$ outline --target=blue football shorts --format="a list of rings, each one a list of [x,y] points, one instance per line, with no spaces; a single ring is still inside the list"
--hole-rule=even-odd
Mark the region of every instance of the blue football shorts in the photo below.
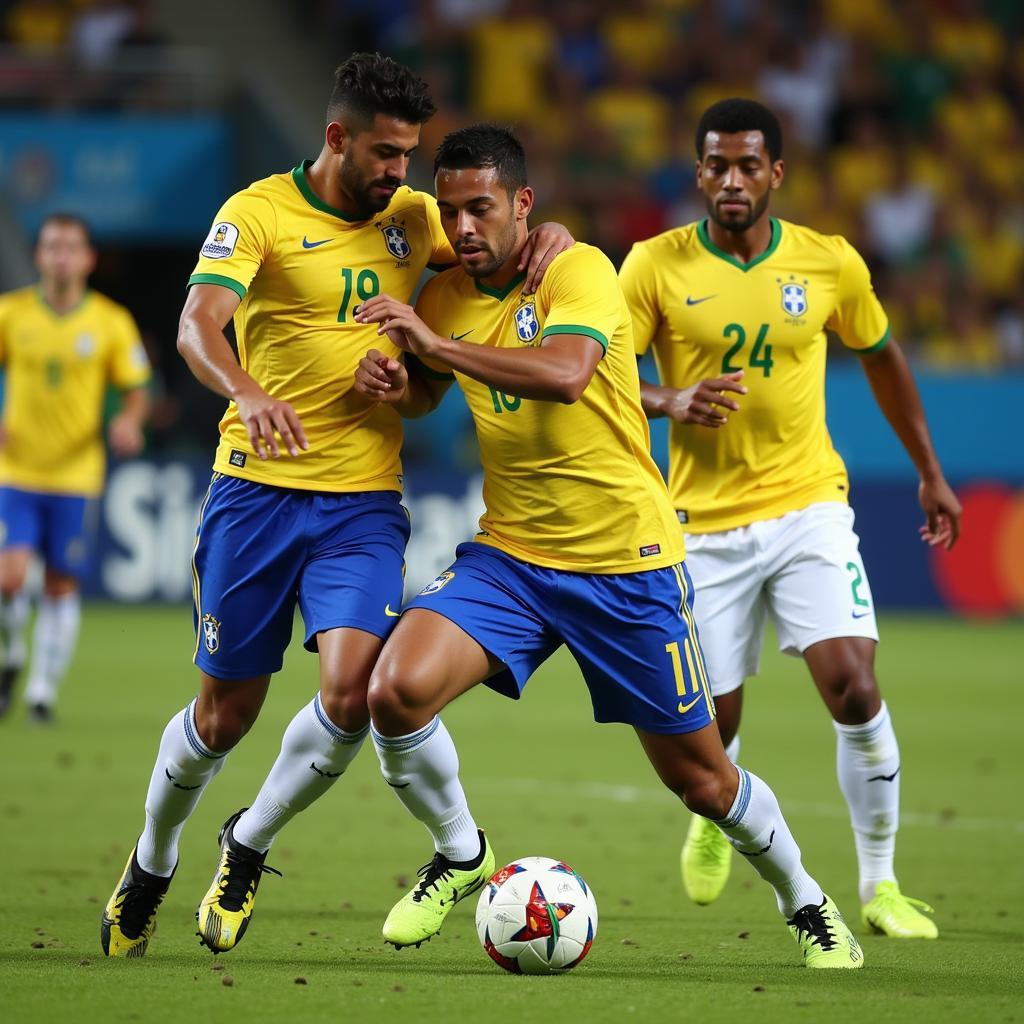
[[[684,564],[628,574],[586,574],[539,567],[514,558],[490,546],[475,541],[458,546],[455,562],[410,602],[406,609],[423,608],[447,617],[504,664],[504,669],[485,681],[489,687],[517,700],[533,672],[564,642],[579,666],[590,693],[596,722],[622,722],[651,733],[678,734],[698,730],[714,720],[714,706],[693,614],[693,586]]]
[[[215,473],[202,505],[193,560],[194,619],[196,631],[195,664],[217,679],[243,679],[278,672],[291,637],[296,603],[300,608],[305,628],[304,647],[317,651],[317,632],[349,626],[385,638],[397,622],[403,595],[404,554],[410,531],[409,518],[397,492],[328,493],[274,487]]]
[[[28,547],[40,553],[47,567],[60,573],[80,579],[88,573],[96,533],[98,502],[82,495],[43,493],[6,486],[0,488],[0,548]]]

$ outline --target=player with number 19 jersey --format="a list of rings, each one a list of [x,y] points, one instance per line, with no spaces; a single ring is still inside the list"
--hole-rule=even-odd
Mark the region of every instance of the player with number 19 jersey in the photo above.
[[[401,491],[401,421],[391,408],[365,403],[352,389],[355,369],[372,332],[352,319],[359,302],[384,291],[407,300],[425,269],[451,265],[456,258],[441,227],[435,199],[405,186],[399,187],[386,210],[368,220],[356,221],[325,203],[314,193],[305,175],[309,160],[291,171],[259,180],[227,200],[218,213],[188,284],[215,284],[230,288],[241,297],[234,321],[240,364],[271,396],[290,402],[304,427],[310,448],[297,457],[263,461],[252,458],[248,435],[232,402],[220,423],[221,438],[214,467],[217,472],[275,486],[329,492]],[[385,337],[379,343],[383,352],[398,354]]]
[[[676,228],[635,245],[622,265],[620,280],[632,313],[636,351],[640,356],[652,348],[662,382],[675,386],[743,369],[746,392],[740,412],[721,430],[696,429],[673,421],[670,427],[670,493],[688,534],[727,531],[822,502],[847,502],[848,482],[845,466],[832,444],[825,422],[824,381],[828,328],[838,334],[845,345],[861,354],[883,347],[889,338],[888,320],[874,292],[864,260],[845,239],[772,218],[772,242],[761,255],[744,265],[712,244],[704,221]]]

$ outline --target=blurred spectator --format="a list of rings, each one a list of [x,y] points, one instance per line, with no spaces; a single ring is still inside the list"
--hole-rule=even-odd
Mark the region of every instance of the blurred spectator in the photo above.
[[[936,204],[935,194],[929,186],[913,177],[909,147],[905,143],[894,150],[890,175],[891,179],[885,188],[869,194],[864,205],[865,234],[868,245],[875,256],[888,264],[904,264],[920,256],[931,235]]]
[[[58,0],[18,0],[9,9],[4,20],[4,31],[7,38],[14,46],[29,53],[46,54],[56,53],[63,45],[70,21],[69,5]]]
[[[131,35],[136,26],[136,12],[133,5],[122,0],[89,0],[83,3],[72,24],[69,35],[69,44],[72,55],[86,68],[97,69],[110,64],[125,39]]]

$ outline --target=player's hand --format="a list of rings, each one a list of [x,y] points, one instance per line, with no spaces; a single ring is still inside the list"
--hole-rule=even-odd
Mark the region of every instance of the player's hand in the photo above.
[[[918,529],[922,540],[932,547],[942,544],[947,551],[952,548],[959,536],[962,507],[954,492],[943,477],[940,475],[934,478],[922,479],[919,486],[919,502],[926,515],[926,523]]]
[[[108,438],[111,450],[119,457],[124,458],[135,456],[140,453],[144,445],[144,433],[137,417],[124,413],[120,413],[112,418],[108,427]]]
[[[532,229],[529,233],[517,268],[520,272],[526,269],[527,273],[524,289],[524,294],[531,294],[536,291],[548,266],[556,256],[575,245],[575,239],[562,224],[555,222],[545,222]]]
[[[253,450],[261,460],[280,457],[281,451],[277,438],[279,436],[289,454],[297,457],[300,448],[307,451],[309,445],[300,420],[290,403],[274,399],[254,383],[252,389],[236,397],[235,402],[242,422],[246,428]]]
[[[740,407],[737,401],[727,396],[726,392],[741,395],[747,394],[747,388],[740,383],[744,372],[740,370],[720,377],[702,380],[694,386],[676,391],[665,407],[665,415],[680,423],[719,428],[728,422],[728,411],[738,411]]]
[[[409,304],[399,302],[386,294],[381,294],[363,302],[356,311],[355,320],[360,323],[378,323],[378,335],[386,334],[397,347],[419,356],[431,356],[440,340],[420,318]]]
[[[391,403],[400,402],[406,395],[409,379],[407,370],[402,362],[386,355],[378,350],[372,349],[360,360],[355,373],[355,390],[370,399],[378,402]]]

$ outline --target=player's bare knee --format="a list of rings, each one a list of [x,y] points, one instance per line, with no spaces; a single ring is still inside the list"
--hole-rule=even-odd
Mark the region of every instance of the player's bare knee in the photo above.
[[[729,777],[723,774],[709,771],[700,771],[686,780],[683,792],[679,793],[687,807],[694,813],[713,820],[721,820],[727,816],[735,796],[735,787]]]
[[[365,728],[369,720],[369,712],[367,704],[367,694],[365,686],[348,683],[321,687],[320,700],[323,710],[334,724],[347,732],[358,732]]]
[[[244,703],[230,700],[217,700],[205,703],[197,702],[195,713],[196,725],[201,740],[212,752],[223,753],[229,751],[240,741],[254,724],[257,714]]]
[[[375,725],[390,735],[413,731],[424,723],[422,719],[432,717],[431,704],[431,689],[415,663],[409,659],[389,657],[386,651],[375,668],[371,677],[367,698],[370,715]]]
[[[861,724],[870,720],[877,712],[880,706],[881,699],[876,679],[870,665],[858,665],[846,668],[837,673],[829,685],[829,704],[833,717],[838,721],[845,724]]]

